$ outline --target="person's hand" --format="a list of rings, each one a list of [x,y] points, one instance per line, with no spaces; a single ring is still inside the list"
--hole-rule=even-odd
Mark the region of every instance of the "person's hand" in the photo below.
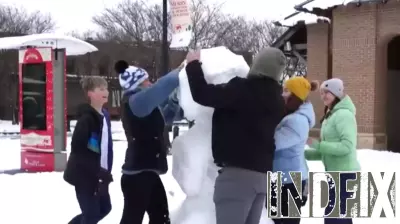
[[[113,177],[111,173],[110,173],[105,169],[101,168],[99,174],[98,173],[99,181],[100,181],[104,183],[108,184],[112,182],[113,182]]]
[[[174,91],[169,97],[172,102],[176,104],[179,104],[178,93],[179,95],[179,90],[178,88],[174,90]]]
[[[200,49],[193,51],[189,51],[186,57],[186,62],[189,63],[196,60],[200,60],[200,55],[201,57],[200,50]]]
[[[311,137],[310,136],[307,140],[307,145],[311,146],[313,144],[319,141],[315,138]]]
[[[109,183],[104,182],[100,180],[97,186],[97,191],[94,193],[101,195],[106,195],[109,191]]]
[[[183,69],[185,66],[185,61],[181,63],[178,67],[179,70]]]

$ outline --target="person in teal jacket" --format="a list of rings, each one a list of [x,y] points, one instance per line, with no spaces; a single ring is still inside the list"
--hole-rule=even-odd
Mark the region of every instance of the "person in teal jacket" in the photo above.
[[[327,108],[324,117],[323,116],[319,140],[309,141],[311,149],[305,151],[305,156],[307,160],[321,160],[325,167],[325,171],[350,171],[341,175],[340,186],[340,210],[341,214],[346,214],[346,199],[353,195],[346,192],[346,180],[356,179],[356,172],[360,170],[360,165],[358,161],[356,148],[357,142],[357,134],[356,109],[350,97],[343,92],[344,88],[343,81],[339,79],[335,78],[327,80],[321,84],[320,91],[322,100]],[[345,218],[338,219],[325,219],[325,224],[351,224],[353,219]],[[336,201],[331,199],[325,211],[325,215],[329,215]],[[335,187],[330,188],[330,198],[334,198],[335,194]],[[333,186],[333,183],[328,183]]]
[[[274,156],[273,167],[273,172],[282,172],[281,207],[281,212],[283,216],[288,216],[289,210],[288,206],[289,198],[288,190],[290,191],[300,212],[303,202],[306,197],[301,198],[291,177],[289,172],[301,172],[302,176],[302,189],[304,190],[308,176],[308,169],[304,155],[304,150],[309,134],[310,129],[315,125],[315,113],[311,102],[307,99],[310,92],[318,89],[318,83],[314,82],[310,83],[305,77],[295,77],[286,81],[284,84],[283,96],[285,100],[285,116],[278,125],[275,132],[275,142],[276,148]],[[275,224],[300,224],[300,218],[285,218],[283,219],[273,219]],[[276,207],[276,193],[272,188],[271,195],[271,205]]]

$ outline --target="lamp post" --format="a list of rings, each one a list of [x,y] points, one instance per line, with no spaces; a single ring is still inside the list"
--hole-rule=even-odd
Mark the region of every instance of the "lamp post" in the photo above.
[[[168,11],[167,13],[168,7],[167,3],[168,4],[167,0],[163,0],[162,30],[162,34],[161,55],[161,75],[164,75],[168,73],[169,69],[169,60],[168,33]],[[169,132],[172,127],[170,126],[166,126],[164,132],[164,136],[166,147],[169,148],[171,147],[171,142],[169,138]]]
[[[162,25],[162,43],[161,48],[162,46],[161,53],[161,64],[162,62],[161,71],[162,75],[164,75],[168,73],[169,69],[169,55],[168,50],[169,52],[168,41],[168,11],[167,13],[168,8],[168,4],[167,0],[163,0],[163,11],[162,20],[163,18]]]

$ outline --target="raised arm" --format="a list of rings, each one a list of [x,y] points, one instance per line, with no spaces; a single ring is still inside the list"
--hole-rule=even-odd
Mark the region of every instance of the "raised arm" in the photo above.
[[[129,101],[129,105],[131,110],[134,115],[140,117],[144,117],[148,115],[156,108],[162,104],[169,96],[179,84],[179,80],[178,76],[180,69],[175,69],[163,77],[159,79],[156,83],[149,87],[140,91],[137,93],[130,96]]]
[[[241,82],[240,78],[234,78],[229,82],[225,84],[215,85],[207,83],[204,77],[203,71],[201,67],[201,61],[195,60],[187,64],[186,69],[187,74],[190,88],[192,95],[194,101],[201,105],[216,108],[229,108],[234,109],[240,107],[240,108],[244,107],[248,104],[246,99],[246,95],[248,91],[242,91],[241,86]]]
[[[178,120],[182,120],[183,118],[181,115],[181,108],[178,101],[177,96],[177,90],[175,90],[169,97],[161,106],[161,110],[163,114],[165,121],[165,122],[167,125],[171,125],[174,121]]]

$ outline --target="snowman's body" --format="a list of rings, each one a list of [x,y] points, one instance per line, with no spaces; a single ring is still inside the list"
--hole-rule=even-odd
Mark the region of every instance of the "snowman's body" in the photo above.
[[[215,180],[218,174],[218,168],[214,163],[212,155],[211,142],[212,122],[213,108],[205,107],[194,102],[191,93],[185,69],[180,72],[180,83],[179,98],[180,104],[184,111],[185,117],[191,120],[195,120],[195,125],[185,133],[175,139],[172,145],[173,162],[172,173],[183,191],[187,196],[180,208],[172,218],[172,224],[215,224],[215,207],[213,201],[213,197]],[[219,84],[226,83],[231,79],[237,76],[244,77],[248,74],[249,68],[243,57],[234,54],[224,47],[208,49],[202,50],[201,55],[202,66],[205,76],[206,81],[211,84]]]
[[[214,185],[218,172],[218,168],[214,165],[211,154],[211,150],[209,150],[209,154],[197,153],[196,152],[204,151],[204,143],[211,144],[211,135],[202,135],[197,133],[211,133],[211,125],[203,123],[203,124],[196,122],[196,124],[184,134],[175,139],[172,145],[173,149],[173,174],[176,179],[182,179],[182,182],[177,181],[187,196],[179,209],[172,218],[172,224],[191,224],[204,223],[215,224],[215,212],[213,200]],[[189,169],[196,167],[197,169],[189,173]],[[185,160],[185,162],[175,162],[179,160]],[[192,175],[192,178],[188,178],[188,175]],[[211,149],[211,145],[209,145],[209,149]],[[189,145],[189,142],[194,143]]]

